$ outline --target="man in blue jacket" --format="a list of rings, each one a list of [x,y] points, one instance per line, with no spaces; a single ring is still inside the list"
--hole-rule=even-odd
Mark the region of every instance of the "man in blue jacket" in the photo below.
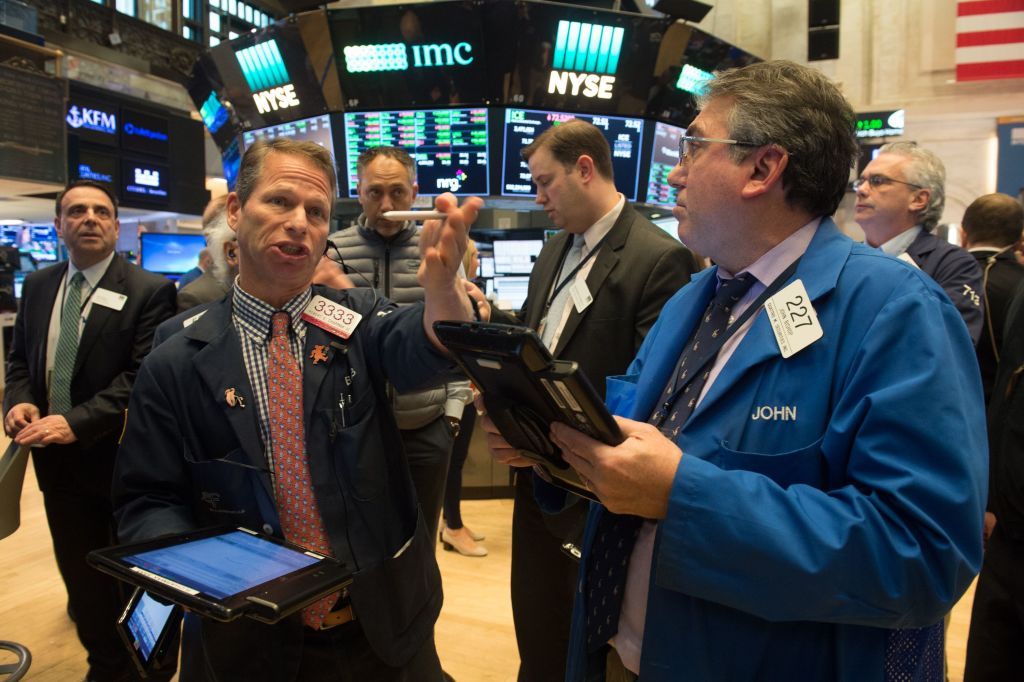
[[[187,616],[183,637],[181,680],[348,680],[441,681],[442,675],[432,635],[442,598],[433,540],[420,513],[385,386],[387,380],[403,391],[448,378],[455,370],[429,326],[436,319],[470,319],[469,305],[457,275],[479,199],[469,199],[461,209],[450,194],[435,200],[448,219],[424,226],[419,277],[425,291],[424,303],[401,308],[362,289],[341,291],[310,284],[325,247],[335,191],[335,172],[331,156],[316,144],[280,139],[253,145],[242,159],[237,189],[227,196],[227,219],[238,238],[239,273],[230,296],[212,304],[155,349],[139,372],[117,461],[114,494],[120,537],[127,542],[219,524],[241,525],[275,535],[345,562],[355,574],[351,586],[272,626],[244,618],[228,624]]]
[[[852,110],[835,86],[817,71],[788,62],[766,62],[725,73],[710,81],[699,113],[682,140],[680,162],[669,178],[678,191],[675,210],[681,239],[717,263],[670,299],[625,376],[609,379],[607,399],[626,438],[619,446],[604,445],[562,424],[553,426],[552,438],[602,502],[591,506],[577,591],[567,680],[831,680],[942,679],[942,618],[966,588],[980,565],[986,446],[980,382],[965,324],[940,288],[916,268],[847,239],[829,218],[843,198],[855,152]],[[490,443],[498,460],[526,464],[493,432]],[[547,507],[558,505],[554,488],[537,490]]]

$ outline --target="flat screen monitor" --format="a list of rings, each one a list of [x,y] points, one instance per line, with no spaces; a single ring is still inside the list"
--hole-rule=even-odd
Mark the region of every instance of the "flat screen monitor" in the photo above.
[[[369,147],[386,145],[399,147],[407,151],[415,160],[419,193],[428,196],[449,192],[459,195],[489,195],[488,162],[488,117],[486,108],[447,109],[362,112],[346,112],[344,116],[346,165],[349,197],[358,197],[357,159],[360,153]]]
[[[0,246],[16,246],[23,255],[31,258],[31,262],[55,262],[58,257],[58,236],[53,225],[5,225],[0,227]]]
[[[496,276],[490,281],[492,286],[494,298],[500,308],[511,310],[520,310],[525,302],[527,295],[530,277],[526,276]]]
[[[501,79],[488,78],[480,3],[453,1],[406,4],[374,3],[373,7],[333,10],[328,13],[338,75],[346,110],[370,110],[397,107],[431,107],[485,103],[496,98],[487,91],[496,87]]]
[[[494,261],[494,273],[502,275],[530,274],[537,258],[543,246],[543,240],[510,240],[497,240],[493,243]]]
[[[154,272],[167,275],[180,275],[197,266],[199,253],[206,246],[204,236],[199,234],[143,232],[140,238],[142,268]]]
[[[121,112],[122,116],[120,129],[121,135],[121,149],[131,152],[166,157],[169,150],[169,124],[167,118],[143,113],[123,106]]]
[[[170,185],[169,170],[167,165],[128,159],[122,161],[121,186],[121,200],[126,204],[166,205],[169,200],[169,189]]]
[[[479,258],[480,264],[479,276],[482,278],[492,278],[495,274],[495,260],[493,256],[482,256]]]
[[[668,175],[679,162],[679,144],[681,136],[685,133],[685,129],[656,121],[653,138],[650,167],[645,202],[650,204],[669,205],[675,203],[676,191],[668,182]]]
[[[502,171],[502,196],[531,196],[536,194],[536,187],[531,178],[528,166],[521,154],[523,149],[545,130],[552,126],[577,118],[592,123],[603,132],[610,146],[616,187],[629,200],[636,201],[637,193],[641,145],[644,128],[644,119],[599,115],[510,108],[505,110],[504,135],[504,153]]]
[[[293,140],[315,142],[330,152],[333,158],[334,152],[330,115],[322,115],[249,131],[243,133],[243,151],[260,139],[269,140],[281,138],[288,138]]]
[[[222,164],[224,175],[229,191],[234,191],[236,184],[241,161],[241,155],[239,142],[236,138],[229,143],[222,153]]]

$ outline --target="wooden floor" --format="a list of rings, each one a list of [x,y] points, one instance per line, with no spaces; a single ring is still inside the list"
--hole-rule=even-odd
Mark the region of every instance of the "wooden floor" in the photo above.
[[[491,554],[484,558],[469,558],[440,550],[438,556],[445,588],[444,608],[437,626],[437,643],[443,666],[458,682],[503,682],[515,680],[518,664],[509,596],[511,500],[464,501],[463,514],[466,524],[487,536],[485,544]],[[31,648],[34,663],[26,679],[39,682],[78,682],[85,674],[84,655],[65,612],[66,596],[54,562],[40,495],[30,466],[22,500],[22,525],[16,533],[0,542],[0,639],[17,641]],[[948,638],[949,681],[961,682],[973,586],[953,611]],[[0,655],[0,663],[10,661]]]

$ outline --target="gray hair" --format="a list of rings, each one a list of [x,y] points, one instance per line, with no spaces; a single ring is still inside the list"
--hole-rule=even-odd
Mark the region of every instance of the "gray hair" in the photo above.
[[[229,270],[224,251],[225,244],[236,240],[236,233],[227,223],[225,205],[223,204],[208,218],[204,217],[203,233],[205,237],[208,251],[213,264],[210,273],[213,277],[226,287],[230,288],[233,284],[229,279]]]
[[[942,216],[945,202],[945,192],[944,188],[946,176],[944,165],[937,155],[913,142],[896,142],[883,145],[879,150],[879,154],[895,154],[909,159],[910,163],[907,167],[906,181],[929,191],[929,201],[926,207],[919,212],[918,220],[925,230],[930,232],[935,228]]]
[[[707,90],[698,100],[698,107],[703,108],[712,100],[727,100],[734,104],[729,119],[729,135],[735,139],[760,146],[772,144],[783,149],[790,155],[782,179],[788,204],[802,208],[815,216],[833,214],[846,194],[851,169],[857,156],[854,112],[836,85],[817,70],[788,61],[776,60],[753,64],[721,73],[707,83]],[[751,147],[736,145],[731,150],[733,160],[741,161],[751,153]]]

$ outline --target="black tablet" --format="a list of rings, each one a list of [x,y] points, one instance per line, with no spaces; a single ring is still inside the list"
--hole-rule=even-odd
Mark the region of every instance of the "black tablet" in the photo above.
[[[178,645],[179,639],[175,636],[179,633],[183,610],[178,604],[161,602],[142,589],[136,588],[129,602],[118,621],[118,630],[141,676],[145,679],[151,673],[161,671],[166,660],[172,664],[177,661],[176,657],[165,659],[169,647]]]
[[[342,589],[351,582],[351,574],[343,562],[244,528],[213,528],[93,551],[88,556],[89,563],[100,570],[207,617],[226,622],[247,615],[262,622],[273,623],[322,597]]]
[[[604,443],[616,445],[624,440],[616,422],[593,387],[574,362],[555,360],[536,334],[530,328],[490,323],[438,321],[433,326],[435,333],[483,395],[488,414],[507,441],[541,466],[558,485],[589,499],[598,500],[583,484],[575,470],[565,462],[558,447],[548,438],[551,422],[562,422]]]

